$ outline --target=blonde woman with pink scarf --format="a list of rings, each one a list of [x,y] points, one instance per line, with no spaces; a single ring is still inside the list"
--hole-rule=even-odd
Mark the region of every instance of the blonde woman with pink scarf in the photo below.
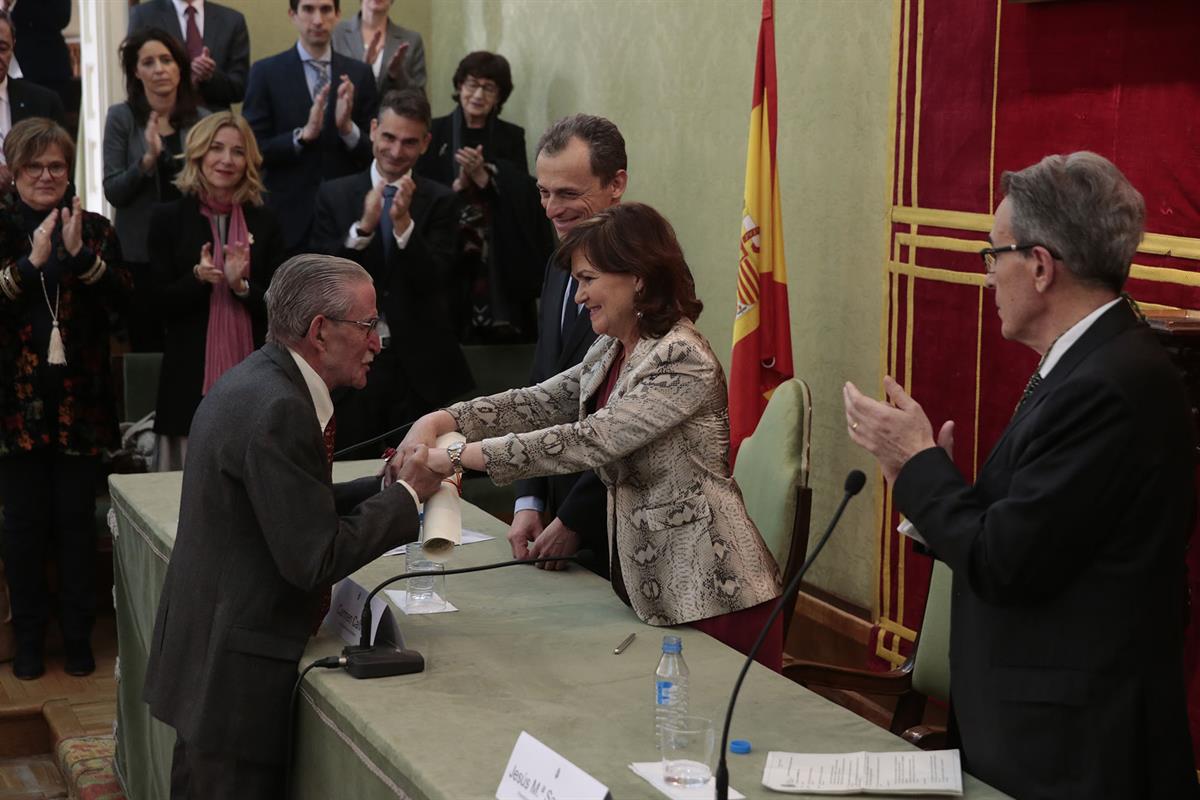
[[[207,116],[191,129],[184,148],[184,166],[175,183],[183,195],[179,200],[157,206],[152,213],[148,243],[156,304],[165,322],[165,346],[156,408],[155,431],[159,435],[154,467],[160,471],[183,469],[190,421],[201,399],[221,376],[264,342],[267,318],[263,297],[274,271],[284,258],[285,247],[281,231],[272,211],[263,206],[260,152],[250,127],[240,115],[227,111]]]

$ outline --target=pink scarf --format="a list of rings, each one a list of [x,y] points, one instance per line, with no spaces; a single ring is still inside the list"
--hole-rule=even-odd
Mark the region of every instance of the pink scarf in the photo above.
[[[206,340],[204,375],[202,394],[206,394],[223,373],[245,359],[254,350],[252,324],[249,312],[245,305],[235,298],[227,282],[222,280],[212,286]],[[242,207],[238,204],[223,204],[202,196],[200,200],[200,212],[209,220],[213,244],[212,252],[214,266],[223,271],[225,258],[216,216],[229,214],[227,244],[249,243],[249,235]],[[248,264],[245,278],[249,281],[250,269]]]

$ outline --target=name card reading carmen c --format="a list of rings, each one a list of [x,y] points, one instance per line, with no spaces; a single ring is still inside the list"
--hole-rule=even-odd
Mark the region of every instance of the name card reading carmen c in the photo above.
[[[508,762],[495,796],[499,800],[612,800],[607,788],[585,772],[523,730],[518,738]]]

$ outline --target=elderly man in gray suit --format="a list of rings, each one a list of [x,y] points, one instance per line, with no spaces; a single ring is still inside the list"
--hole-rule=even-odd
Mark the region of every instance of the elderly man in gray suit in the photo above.
[[[178,530],[158,610],[147,671],[145,697],[154,716],[175,728],[177,736],[172,768],[172,798],[261,798],[281,796],[287,747],[288,702],[299,662],[330,585],[394,547],[416,539],[419,527],[417,505],[435,491],[440,481],[426,467],[426,453],[414,451],[415,466],[382,491],[378,476],[337,484],[331,483],[333,410],[329,391],[340,386],[363,387],[372,358],[380,349],[374,288],[368,273],[352,261],[329,256],[299,255],[281,265],[267,291],[268,343],[222,377],[201,403],[194,419],[184,474]]]
[[[128,33],[147,27],[157,27],[178,38],[185,46],[191,59],[192,78],[203,99],[204,106],[212,111],[223,110],[243,100],[249,68],[250,42],[243,13],[207,0],[147,0],[130,8]]]
[[[393,0],[363,0],[360,12],[350,19],[339,22],[334,31],[332,43],[334,51],[364,62],[371,68],[376,79],[380,98],[388,91],[410,88],[424,90],[426,83],[426,70],[423,40],[419,33],[396,24],[388,16]]]

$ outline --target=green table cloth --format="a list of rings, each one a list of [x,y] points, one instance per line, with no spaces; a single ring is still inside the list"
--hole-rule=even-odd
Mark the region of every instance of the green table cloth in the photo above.
[[[614,798],[662,796],[626,766],[631,762],[657,760],[653,731],[653,679],[665,630],[643,624],[618,600],[607,583],[579,567],[551,572],[524,565],[488,572],[446,577],[447,596],[458,612],[410,617],[393,608],[408,645],[424,653],[428,666],[421,674],[359,681],[340,670],[309,672],[297,708],[293,792],[297,798],[402,798],[458,800],[493,797],[518,734],[525,730],[608,786]],[[119,646],[118,769],[130,800],[167,798],[173,730],[151,719],[140,695],[154,615],[177,524],[180,473],[111,477],[110,485],[116,517],[114,548]],[[746,677],[730,736],[752,741],[753,753],[729,756],[731,785],[751,798],[782,797],[760,785],[767,751],[828,752],[913,749],[901,739],[755,663]],[[691,671],[690,712],[720,721],[743,656],[706,635],[683,626],[669,631],[682,637],[684,657]],[[494,535],[495,540],[458,547],[447,568],[470,566],[511,559],[504,523],[464,503],[463,527]],[[352,577],[367,588],[404,570],[404,557],[382,557]],[[301,663],[340,652],[343,643],[330,635],[313,638]],[[996,798],[1005,796],[969,776],[963,776],[967,798]],[[342,481],[375,468],[378,462],[337,463],[334,476]],[[622,655],[613,656],[612,649],[634,631],[638,637]]]

